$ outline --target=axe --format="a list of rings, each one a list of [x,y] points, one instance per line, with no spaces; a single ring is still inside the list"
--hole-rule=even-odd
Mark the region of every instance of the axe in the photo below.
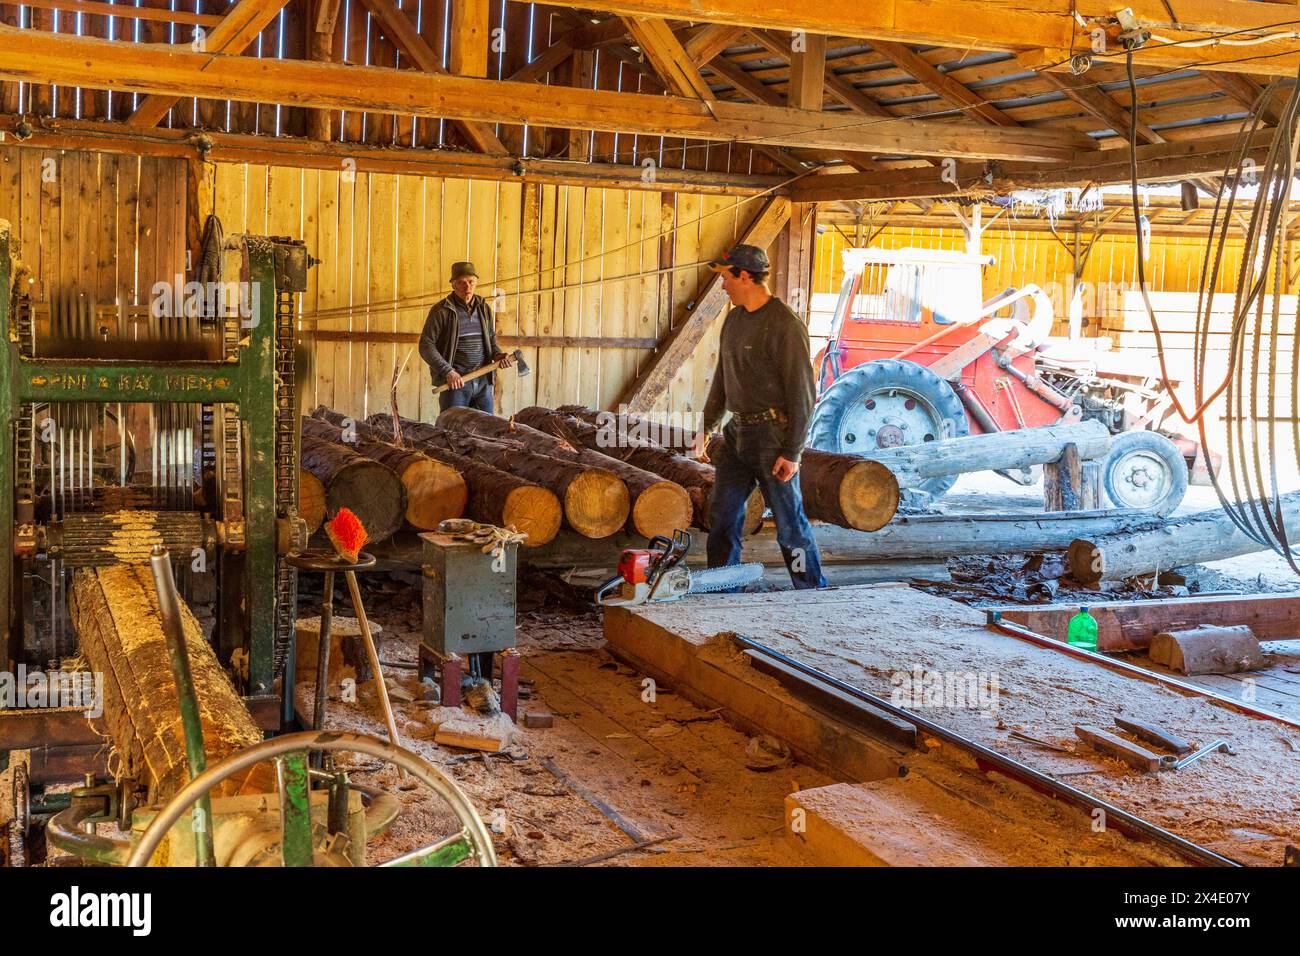
[[[468,382],[491,373],[497,369],[496,363],[492,362],[487,365],[462,375],[463,382]],[[522,377],[528,376],[532,371],[524,359],[521,349],[515,349],[511,354],[515,361],[518,375]],[[450,385],[444,384],[433,388],[434,396],[450,389]]]

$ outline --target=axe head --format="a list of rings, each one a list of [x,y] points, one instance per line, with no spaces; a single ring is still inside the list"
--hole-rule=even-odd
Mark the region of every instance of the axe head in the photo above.
[[[527,364],[520,349],[515,349],[512,354],[516,362],[517,371],[517,375],[524,377],[531,374],[531,369]]]

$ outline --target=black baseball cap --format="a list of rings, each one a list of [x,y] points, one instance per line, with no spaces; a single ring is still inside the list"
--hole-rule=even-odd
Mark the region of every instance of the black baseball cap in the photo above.
[[[734,247],[724,258],[710,261],[709,266],[713,272],[720,272],[732,268],[740,269],[754,274],[767,273],[771,270],[768,257],[765,251],[757,246],[746,244],[741,244]]]

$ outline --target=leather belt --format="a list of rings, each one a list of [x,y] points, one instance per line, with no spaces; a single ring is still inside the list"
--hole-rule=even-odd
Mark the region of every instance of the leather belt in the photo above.
[[[732,418],[738,425],[755,425],[770,422],[779,422],[783,423],[789,421],[786,415],[781,409],[769,408],[760,412],[748,414],[732,412]]]

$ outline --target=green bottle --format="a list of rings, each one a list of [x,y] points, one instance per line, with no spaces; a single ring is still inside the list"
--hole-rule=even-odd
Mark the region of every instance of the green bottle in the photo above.
[[[1080,612],[1071,619],[1068,626],[1067,640],[1070,645],[1092,651],[1097,651],[1097,641],[1098,625],[1096,620],[1089,612],[1087,606],[1081,606]]]

